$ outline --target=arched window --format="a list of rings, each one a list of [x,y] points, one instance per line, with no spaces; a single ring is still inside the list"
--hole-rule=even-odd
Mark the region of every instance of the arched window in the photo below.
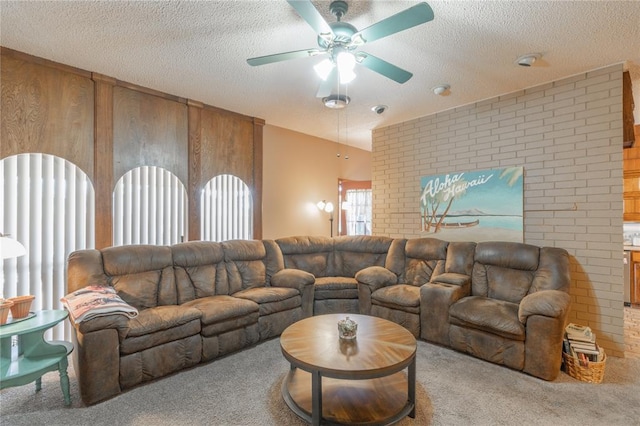
[[[113,246],[136,244],[170,245],[187,240],[188,220],[187,212],[188,208],[187,194],[183,184],[174,174],[163,168],[152,166],[142,166],[129,171],[119,179],[114,189],[113,210]]]
[[[202,191],[201,206],[201,239],[209,241],[222,241],[236,239],[253,239],[253,209],[251,192],[248,186],[238,177],[226,174],[217,176],[210,180]]]
[[[30,153],[6,157],[0,161],[0,232],[8,234],[25,246],[27,254],[17,258],[1,260],[0,291],[5,298],[29,294],[36,296],[30,309],[34,310],[51,309],[62,309],[60,298],[66,294],[66,259],[71,252],[78,249],[93,248],[95,244],[94,210],[95,206],[93,186],[85,173],[76,166],[65,159],[46,154]],[[61,323],[51,331],[53,339],[71,339],[70,326],[63,327]]]

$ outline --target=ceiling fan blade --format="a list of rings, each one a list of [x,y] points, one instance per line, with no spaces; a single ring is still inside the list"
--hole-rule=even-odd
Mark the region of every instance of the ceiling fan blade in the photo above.
[[[356,55],[356,61],[375,72],[376,72],[390,79],[402,84],[409,80],[413,74],[379,58],[364,52],[358,52]]]
[[[354,34],[351,39],[354,44],[358,45],[377,40],[396,33],[430,21],[434,19],[434,12],[428,4],[423,2],[409,8],[390,17],[376,23]]]
[[[311,2],[310,0],[286,0],[313,29],[316,33],[324,38],[333,38],[333,32],[330,26]]]
[[[328,96],[332,94],[334,88],[337,88],[338,84],[338,74],[337,69],[338,68],[334,67],[328,76],[326,80],[321,82],[315,97],[319,98],[323,98]]]
[[[282,53],[269,55],[247,59],[247,63],[252,66],[256,66],[278,62],[299,58],[315,56],[321,54],[326,53],[326,51],[319,49],[312,48],[314,49],[309,49],[303,50],[286,52]]]

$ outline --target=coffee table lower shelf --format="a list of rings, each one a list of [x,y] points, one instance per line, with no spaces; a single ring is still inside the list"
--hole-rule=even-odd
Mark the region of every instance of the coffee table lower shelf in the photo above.
[[[407,375],[401,371],[391,375],[374,379],[350,380],[322,377],[322,407],[321,424],[330,425],[385,425],[392,424],[413,413],[416,405],[409,401],[407,392],[408,386]],[[312,424],[312,378],[311,373],[293,367],[283,381],[282,388],[282,394],[285,401],[292,411],[305,420]]]

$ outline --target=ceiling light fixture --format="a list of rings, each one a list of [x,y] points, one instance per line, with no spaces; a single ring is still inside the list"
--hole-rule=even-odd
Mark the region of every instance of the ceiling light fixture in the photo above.
[[[339,74],[339,80],[341,84],[347,84],[354,80],[356,76],[354,70],[356,62],[356,59],[353,53],[342,47],[334,47],[331,53],[331,58],[325,59],[314,66],[314,69],[319,77],[324,81],[326,81],[336,66]]]
[[[333,109],[342,109],[346,107],[350,102],[350,98],[345,95],[331,95],[322,99],[323,104],[328,108]]]
[[[519,66],[528,67],[532,66],[537,60],[541,58],[541,55],[536,53],[537,54],[527,54],[522,56],[518,58],[516,62]]]
[[[449,84],[442,84],[433,88],[434,95],[435,94],[441,96],[445,96],[449,94],[450,92],[450,88],[451,88]]]

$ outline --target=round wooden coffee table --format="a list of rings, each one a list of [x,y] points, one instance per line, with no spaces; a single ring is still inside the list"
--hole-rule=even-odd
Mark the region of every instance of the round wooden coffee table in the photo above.
[[[280,340],[283,355],[291,363],[291,369],[282,386],[282,395],[288,406],[299,416],[314,425],[323,423],[336,424],[371,424],[380,425],[394,423],[406,416],[415,417],[415,366],[416,341],[413,335],[403,327],[387,320],[371,316],[352,314],[330,314],[306,318],[291,325],[282,334]],[[337,323],[348,316],[358,324],[357,337],[352,341],[339,339]]]

